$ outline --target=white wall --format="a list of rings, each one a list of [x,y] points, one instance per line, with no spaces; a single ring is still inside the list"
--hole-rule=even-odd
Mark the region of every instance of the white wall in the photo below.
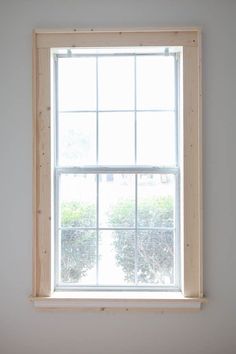
[[[63,354],[134,354],[171,354],[236,354],[236,232],[236,188],[235,184],[236,166],[235,152],[236,148],[236,24],[235,20],[236,8],[236,1],[230,0],[53,0],[0,0],[0,190],[0,354],[46,354],[50,353]],[[106,26],[167,26],[170,25],[185,26],[198,25],[203,27],[203,110],[204,114],[203,131],[204,173],[204,233],[205,293],[210,301],[199,314],[185,313],[108,313],[36,312],[28,301],[31,290],[31,240],[32,236],[31,201],[32,134],[31,107],[31,33],[33,28],[83,27]]]

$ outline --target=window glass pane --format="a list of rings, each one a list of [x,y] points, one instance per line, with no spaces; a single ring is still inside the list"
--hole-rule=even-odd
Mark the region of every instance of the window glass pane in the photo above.
[[[81,174],[77,175],[71,174],[66,174],[61,176],[60,183],[60,203],[59,207],[60,213],[60,225],[63,227],[96,227],[96,174]]]
[[[73,58],[67,57],[69,58],[60,58],[58,61],[58,99],[59,111],[88,110],[96,110],[96,58]]]
[[[138,227],[174,227],[175,194],[175,179],[173,175],[163,174],[142,174],[138,176],[138,202],[137,219]]]
[[[59,152],[58,161],[59,159],[59,165],[64,166],[74,166],[90,164],[91,165],[96,163],[96,113],[66,113],[62,114],[62,112],[59,116],[59,120],[58,124],[59,132],[58,142]]]
[[[141,113],[137,113],[137,160],[138,164],[146,164],[162,166],[169,166],[175,164],[175,117],[174,113],[161,112],[143,112]]]
[[[130,57],[115,56],[115,57],[110,56],[108,57],[100,57],[98,60],[98,100],[99,110],[117,110],[134,109],[134,58]]]
[[[143,285],[147,284],[152,285],[174,285],[174,242],[173,231],[168,230],[164,231],[150,230],[139,230],[137,238],[137,242],[138,246],[137,253],[138,285]]]
[[[99,285],[130,285],[134,284],[135,276],[134,274],[135,270],[135,235],[134,231],[125,231],[116,230],[112,231],[104,231],[100,232],[99,241]]]
[[[129,113],[118,112],[114,113],[99,113],[99,164],[116,165],[125,165],[134,163],[134,113]]]
[[[136,62],[137,78],[137,109],[162,109],[173,110],[175,107],[175,101],[174,58],[173,56],[137,56]]]
[[[100,227],[134,227],[135,217],[135,179],[134,175],[124,174],[100,174],[99,185],[99,221]]]
[[[79,285],[92,285],[96,283],[96,230],[82,230],[66,229],[61,231],[61,282],[68,283],[79,283]]]

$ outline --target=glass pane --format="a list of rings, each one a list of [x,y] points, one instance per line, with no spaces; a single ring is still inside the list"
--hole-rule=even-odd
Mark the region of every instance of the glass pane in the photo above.
[[[96,231],[86,230],[81,230],[67,229],[61,231],[61,282],[72,283],[79,283],[79,285],[94,285],[96,282]]]
[[[79,110],[96,110],[96,58],[86,58],[60,58],[58,61],[58,97],[59,111],[68,110],[68,111]]]
[[[96,175],[94,174],[72,175],[74,174],[65,174],[61,176],[60,183],[60,204],[59,208],[60,212],[60,223],[62,227],[96,227]]]
[[[99,164],[116,165],[125,165],[134,163],[134,113],[127,113],[117,112],[115,113],[99,113]]]
[[[175,164],[175,117],[174,113],[162,112],[163,113],[153,112],[143,112],[137,114],[137,158],[138,164],[147,164],[163,166],[169,166]]]
[[[152,285],[174,285],[174,242],[173,231],[155,231],[146,230],[144,231],[139,231],[138,234],[137,266],[138,272],[138,284],[141,285],[147,284]]]
[[[128,57],[117,56],[115,57],[100,57],[98,60],[98,89],[99,95],[98,100],[99,110],[117,110],[134,109],[134,58]]]
[[[142,174],[138,176],[138,202],[137,219],[138,227],[174,227],[174,220],[175,198],[175,178],[173,175],[161,174]]]
[[[113,231],[104,231],[100,232],[99,241],[99,285],[133,285],[135,278],[135,235],[134,231],[125,231],[115,230]]]
[[[134,227],[135,219],[135,179],[134,175],[124,174],[101,174],[99,184],[99,223],[100,227]]]
[[[58,141],[59,149],[59,154],[58,158],[60,166],[76,166],[80,165],[91,164],[91,165],[96,163],[96,113],[84,113],[80,114],[76,113],[65,113],[59,115],[59,137]]]
[[[136,60],[137,80],[137,109],[162,109],[173,110],[175,107],[175,84],[174,61],[174,56],[138,56]]]

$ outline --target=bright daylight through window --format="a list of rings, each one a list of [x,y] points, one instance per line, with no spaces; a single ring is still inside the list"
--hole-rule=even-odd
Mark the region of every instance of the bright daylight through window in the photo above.
[[[74,307],[101,308],[120,307],[165,308],[176,307],[199,308],[203,297],[202,283],[201,166],[201,32],[196,28],[178,29],[126,30],[38,30],[34,32],[33,62],[34,172],[33,206],[34,226],[33,251],[33,285],[32,298],[36,307]]]
[[[180,277],[179,216],[179,133],[180,48],[165,47],[129,48],[117,48],[71,49],[54,52],[55,118],[55,144],[56,156],[55,171],[56,181],[55,226],[56,288],[78,287],[85,288],[145,288],[178,289]]]

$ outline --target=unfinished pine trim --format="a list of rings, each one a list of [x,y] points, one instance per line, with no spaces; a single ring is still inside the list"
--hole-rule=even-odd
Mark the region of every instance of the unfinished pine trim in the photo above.
[[[50,296],[51,292],[51,117],[50,108],[51,104],[50,89],[50,49],[36,49],[36,111],[35,134],[34,138],[35,144],[36,167],[35,204],[35,217],[36,229],[35,242],[36,246],[35,255],[35,264],[36,280],[35,291],[37,296]]]
[[[206,303],[206,299],[202,298],[188,298],[179,293],[173,293],[133,292],[132,293],[125,291],[123,292],[75,292],[77,293],[58,292],[54,293],[50,298],[46,297],[31,297],[31,301],[34,302],[34,306],[38,309],[57,310],[71,310],[76,309],[98,311],[115,311],[119,310],[124,311],[130,311],[134,310],[145,311],[149,310],[152,311],[175,311],[179,312],[180,310],[189,311],[197,311],[201,309],[202,304]]]
[[[182,169],[183,176],[182,185],[182,244],[183,254],[182,261],[183,275],[181,292],[171,299],[171,303],[177,304],[176,308],[180,309],[182,304],[193,302],[200,304],[204,301],[203,297],[202,278],[202,174],[201,167],[202,163],[201,120],[201,31],[197,28],[127,29],[97,30],[91,29],[83,30],[76,28],[64,30],[36,30],[33,35],[33,134],[34,138],[33,157],[33,231],[34,235],[33,244],[33,280],[32,301],[39,307],[68,308],[83,307],[80,296],[76,299],[69,296],[63,299],[56,298],[52,284],[53,249],[51,246],[53,237],[51,216],[52,212],[52,193],[51,128],[51,111],[50,82],[51,78],[50,67],[50,48],[86,47],[97,46],[183,46],[183,109],[182,126],[183,130]],[[173,308],[162,305],[168,302],[164,294],[160,293],[154,303],[150,304],[151,299],[147,297],[130,299],[130,308]],[[183,304],[182,308],[189,309],[192,307]],[[96,301],[94,302],[93,309],[98,308]],[[127,299],[119,304],[124,307]],[[97,301],[101,300],[101,296],[97,296]],[[109,303],[116,307],[114,301]],[[182,296],[181,301],[178,296]],[[85,298],[82,303],[86,303]]]
[[[36,287],[37,287],[36,280],[36,238],[37,234],[36,219],[36,182],[37,184],[36,175],[36,136],[35,132],[36,132],[37,108],[37,99],[36,94],[37,96],[36,81],[37,72],[36,65],[36,36],[33,32],[32,39],[32,96],[32,111],[33,115],[32,128],[32,137],[33,135],[32,144],[32,163],[33,167],[32,180],[33,191],[32,189],[32,230],[33,234],[32,247],[32,261],[33,259],[32,266],[32,296],[36,296],[37,292]]]
[[[87,33],[94,32],[98,33],[117,32],[125,32],[129,33],[142,32],[146,32],[150,33],[155,32],[155,33],[160,32],[201,32],[201,28],[198,26],[193,26],[191,27],[154,27],[156,28],[150,27],[144,27],[140,28],[140,27],[136,28],[122,27],[113,27],[109,28],[103,27],[84,27],[62,28],[64,29],[59,28],[55,29],[56,28],[38,28],[34,30],[34,33],[38,33],[39,34],[44,33],[49,34],[55,34],[76,33],[80,32]]]
[[[199,162],[198,169],[199,193],[198,205],[199,211],[199,244],[200,242],[199,251],[200,255],[199,256],[199,293],[201,298],[205,297],[204,296],[203,283],[203,183],[202,168],[203,154],[202,147],[203,149],[202,134],[202,34],[200,30],[198,32],[198,44],[199,42],[198,49],[198,90],[199,94],[198,107],[198,158]]]
[[[92,31],[88,32],[62,33],[45,33],[37,34],[37,48],[66,47],[85,47],[102,46],[106,47],[113,46],[140,46],[144,45],[148,46],[177,46],[180,42],[186,46],[197,46],[197,34],[193,31],[184,32],[180,31],[154,32],[121,32],[123,31],[115,32],[99,32]]]
[[[201,241],[201,185],[201,125],[200,108],[199,104],[200,98],[200,58],[198,48],[194,47],[184,47],[183,50],[183,139],[183,192],[182,200],[183,204],[183,240],[184,250],[183,254],[184,262],[184,272],[183,276],[184,280],[184,287],[183,291],[185,296],[192,297],[200,297],[202,293],[202,288]]]

